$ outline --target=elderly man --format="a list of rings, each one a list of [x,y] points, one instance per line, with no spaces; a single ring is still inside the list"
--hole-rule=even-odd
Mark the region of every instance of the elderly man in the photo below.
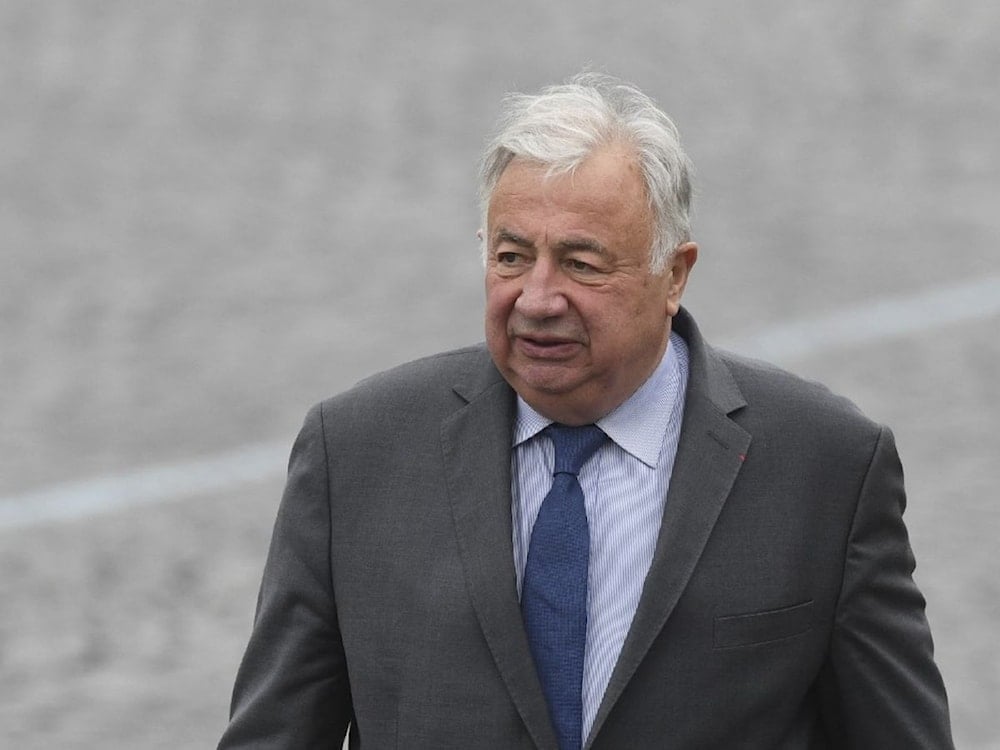
[[[936,667],[902,514],[905,503],[901,470],[890,432],[817,384],[710,348],[680,302],[699,250],[689,236],[690,168],[672,122],[640,90],[604,77],[587,74],[535,96],[511,96],[482,170],[487,344],[426,358],[374,377],[311,410],[295,445],[261,589],[254,629],[235,686],[231,722],[219,747],[335,747],[350,728],[350,746],[366,748],[949,748],[951,743],[945,692]]]

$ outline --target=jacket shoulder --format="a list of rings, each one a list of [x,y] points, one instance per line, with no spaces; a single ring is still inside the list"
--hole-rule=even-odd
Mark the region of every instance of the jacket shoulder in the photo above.
[[[883,426],[866,416],[856,404],[848,398],[833,391],[822,383],[799,376],[773,364],[726,351],[715,351],[725,364],[747,400],[746,415],[800,425],[810,425],[815,428],[831,428],[854,434],[862,433],[874,437]]]
[[[323,401],[314,407],[325,415],[333,414],[356,423],[360,420],[374,425],[389,420],[398,422],[433,414],[445,413],[466,404],[464,393],[484,388],[502,379],[493,364],[485,344],[474,345],[439,353],[401,364],[365,378],[349,389]]]

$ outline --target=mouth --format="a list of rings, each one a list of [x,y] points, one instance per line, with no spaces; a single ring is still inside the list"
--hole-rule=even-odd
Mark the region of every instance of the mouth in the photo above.
[[[582,346],[580,342],[570,339],[546,336],[515,335],[514,340],[515,346],[521,353],[530,358],[535,359],[560,360],[567,359],[577,353]]]

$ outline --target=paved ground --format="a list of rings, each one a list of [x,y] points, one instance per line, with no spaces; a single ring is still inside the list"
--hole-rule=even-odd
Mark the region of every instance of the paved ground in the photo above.
[[[868,309],[873,302],[997,276],[1000,184],[999,5],[980,0],[946,5],[927,0],[817,4],[695,2],[615,4],[553,0],[529,8],[520,3],[304,3],[0,2],[0,499],[70,481],[193,460],[264,440],[289,444],[308,405],[377,368],[480,337],[481,289],[475,239],[474,164],[502,92],[563,78],[588,63],[638,82],[675,115],[700,174],[696,232],[703,249],[687,302],[709,337],[737,344],[786,320]],[[248,630],[285,456],[276,450],[268,477],[176,500],[74,520],[0,531],[0,746],[21,748],[210,747],[224,725],[230,685]],[[910,527],[961,747],[1000,748],[1000,661],[995,648],[1000,592],[995,540],[1000,528],[994,485],[1000,356],[996,314],[939,326],[940,309],[925,309],[915,330],[860,345],[821,341],[807,356],[786,355],[783,364],[830,384],[894,427],[907,470]]]

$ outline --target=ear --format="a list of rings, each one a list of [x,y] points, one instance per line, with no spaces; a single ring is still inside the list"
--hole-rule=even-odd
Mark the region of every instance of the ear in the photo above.
[[[685,242],[678,246],[672,255],[664,274],[668,275],[667,306],[667,313],[671,318],[678,313],[682,296],[692,269],[698,257],[698,245],[693,242]]]

